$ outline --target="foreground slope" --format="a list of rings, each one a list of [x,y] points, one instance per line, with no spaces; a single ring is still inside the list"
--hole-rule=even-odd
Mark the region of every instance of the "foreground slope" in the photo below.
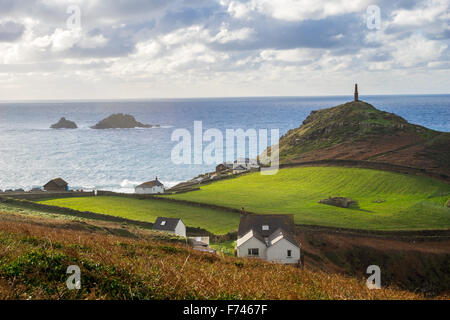
[[[410,124],[404,119],[392,113],[381,111],[369,104],[361,101],[355,101],[330,108],[314,111],[305,119],[300,127],[288,131],[280,140],[279,145],[280,159],[281,163],[295,163],[331,159],[361,160],[393,164],[419,168],[448,177],[450,176],[450,133],[435,131],[418,125]]]
[[[450,208],[445,207],[445,203],[450,196],[450,185],[430,178],[368,169],[332,167],[297,167],[281,169],[274,175],[263,175],[255,173],[202,186],[200,190],[170,196],[171,198],[218,205],[235,208],[245,207],[247,211],[259,213],[294,213],[296,223],[349,228],[386,230],[401,229],[450,229]],[[318,201],[331,196],[349,197],[359,202],[355,208],[340,208],[318,203]]]
[[[124,225],[106,226],[91,222],[53,219],[0,212],[0,241],[2,245],[0,253],[0,299],[7,299],[422,299],[422,295],[390,288],[368,291],[363,280],[339,275],[298,269],[294,267],[266,263],[261,261],[223,257],[197,252],[173,239],[166,239],[152,232],[128,227]],[[78,265],[81,270],[81,289],[68,291],[65,283],[68,276],[65,271],[69,265]],[[122,237],[112,232],[121,229]]]

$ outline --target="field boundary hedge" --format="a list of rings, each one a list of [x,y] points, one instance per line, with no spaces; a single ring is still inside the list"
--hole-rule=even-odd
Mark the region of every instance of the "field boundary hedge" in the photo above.
[[[198,202],[180,199],[175,199],[166,197],[162,193],[161,195],[143,194],[136,194],[118,193],[110,191],[98,191],[98,196],[117,196],[130,198],[141,199],[148,199],[164,201],[169,202],[189,205],[208,209],[212,209],[230,212],[236,213],[240,214],[241,210],[239,209],[229,207]],[[251,212],[246,212],[253,215],[257,213]]]
[[[447,174],[441,173],[431,172],[426,169],[387,163],[359,160],[335,159],[325,159],[323,160],[319,160],[302,162],[284,163],[279,165],[279,169],[287,168],[309,166],[333,166],[346,167],[357,168],[374,169],[384,171],[388,171],[397,173],[408,174],[414,174],[429,177],[449,183],[450,182],[450,178]]]
[[[94,196],[93,191],[77,191],[59,192],[55,192],[40,191],[36,192],[26,192],[0,193],[0,197],[9,197],[17,199],[36,200],[47,198],[55,198],[78,197],[85,197]]]
[[[152,229],[153,223],[144,221],[134,220],[102,213],[97,213],[89,211],[81,211],[65,207],[55,206],[39,203],[38,203],[24,199],[17,199],[9,197],[0,196],[0,202],[2,202],[20,207],[31,209],[39,210],[51,213],[66,215],[76,217],[88,219],[97,220],[120,223],[125,223],[148,229]],[[236,238],[238,232],[234,231],[223,235],[216,235],[203,228],[186,226],[186,231],[189,236],[209,236],[213,241],[217,242],[230,240]]]

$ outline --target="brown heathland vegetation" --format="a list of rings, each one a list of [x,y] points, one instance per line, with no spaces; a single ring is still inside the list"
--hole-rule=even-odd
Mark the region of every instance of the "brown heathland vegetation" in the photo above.
[[[270,263],[256,260],[242,259],[194,251],[178,239],[128,225],[101,221],[78,221],[0,212],[0,298],[5,299],[424,299],[423,295],[393,288],[384,288],[380,290],[370,290],[366,288],[364,279]],[[66,272],[67,266],[76,264],[81,268],[81,290],[67,290],[65,282],[68,276]]]

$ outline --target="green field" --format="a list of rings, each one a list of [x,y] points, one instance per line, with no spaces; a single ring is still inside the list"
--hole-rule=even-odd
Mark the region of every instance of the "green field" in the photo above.
[[[327,167],[300,167],[279,170],[276,175],[266,176],[255,173],[202,186],[200,190],[166,197],[224,206],[239,209],[242,205],[249,211],[259,213],[288,213],[295,214],[295,223],[362,229],[393,230],[444,229],[450,228],[450,209],[444,206],[450,195],[450,185],[429,178],[368,169]],[[130,198],[106,196],[92,197],[51,199],[39,202],[46,204],[66,207],[82,211],[89,211],[143,221],[154,222],[157,216],[181,217],[187,226],[203,228],[216,234],[223,234],[237,229],[239,222],[239,214],[235,213],[150,199],[142,200]],[[345,196],[358,201],[358,207],[345,209],[317,203],[328,196]],[[378,199],[385,201],[377,204]]]
[[[181,199],[236,208],[245,207],[248,211],[260,213],[294,213],[296,223],[350,228],[387,230],[406,229],[450,229],[450,209],[444,206],[450,195],[450,185],[429,178],[368,169],[329,167],[299,167],[280,170],[274,175],[249,174],[238,178],[225,180],[202,186],[201,190],[170,196],[175,199]],[[358,207],[350,209],[340,208],[318,203],[318,201],[330,196],[345,196],[358,201]],[[375,203],[379,199],[386,201],[381,203]]]
[[[215,234],[224,234],[230,231],[237,229],[239,222],[239,214],[237,213],[223,211],[184,205],[160,200],[154,200],[148,199],[142,200],[130,198],[109,196],[100,196],[96,197],[81,197],[54,199],[39,201],[39,203],[70,208],[81,211],[88,211],[122,217],[130,219],[150,222],[154,222],[158,216],[183,218],[182,219],[186,226],[203,228]]]

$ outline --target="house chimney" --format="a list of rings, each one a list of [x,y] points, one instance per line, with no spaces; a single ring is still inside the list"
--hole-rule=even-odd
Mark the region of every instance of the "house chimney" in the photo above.
[[[354,99],[355,102],[359,101],[358,96],[358,86],[359,85],[355,84]]]
[[[156,175],[155,178],[156,182],[158,179]]]

